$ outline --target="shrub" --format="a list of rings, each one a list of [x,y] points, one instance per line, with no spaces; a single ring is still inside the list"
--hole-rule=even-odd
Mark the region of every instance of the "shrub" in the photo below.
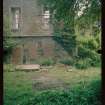
[[[78,51],[78,55],[80,59],[85,59],[90,58],[91,59],[90,63],[92,67],[93,66],[96,67],[101,65],[101,60],[100,55],[95,52],[95,50],[85,49],[87,48],[85,48],[81,45],[80,47],[79,45]],[[82,61],[81,60],[81,62],[82,62]],[[83,60],[83,62],[84,62],[84,61]]]
[[[85,48],[81,45],[81,46],[78,47],[78,55],[80,58],[84,58],[89,57],[89,51],[91,51]]]
[[[89,57],[90,59],[91,57],[91,66],[92,66],[96,67],[101,65],[101,56],[94,51],[89,51],[88,55]]]
[[[92,57],[91,66],[96,67],[102,66],[101,65],[101,57],[99,55],[97,56]]]
[[[98,44],[96,40],[89,40],[88,43],[88,45],[87,45],[89,49],[93,49],[91,50],[96,49],[98,48]]]
[[[55,61],[53,59],[49,58],[45,58],[41,59],[38,61],[40,65],[45,66],[43,65],[48,66],[56,64],[55,63]]]
[[[101,61],[99,53],[98,55],[96,51],[99,47],[100,46],[99,35],[98,36],[94,37],[96,36],[91,36],[87,37],[87,36],[82,37],[78,37],[77,39],[78,43],[78,58],[81,59],[80,62],[79,60],[77,64],[76,62],[76,67],[80,68],[84,67],[83,68],[85,67],[85,63],[87,62],[88,65],[88,62],[86,61],[85,60],[86,59],[88,58],[92,60],[89,61],[92,67],[93,65],[94,67],[99,66],[101,65]],[[82,60],[83,58],[84,59],[83,62]]]
[[[87,59],[81,59],[76,62],[75,67],[78,69],[85,69],[91,66],[91,59],[89,58],[85,58]]]
[[[4,56],[3,61],[6,63],[8,63],[9,58],[13,48],[15,47],[17,43],[16,44],[16,40],[15,42],[11,37],[12,34],[11,31],[9,24],[10,23],[9,18],[9,16],[5,15],[3,17],[3,48]]]
[[[63,58],[65,59],[61,59],[60,62],[61,63],[67,65],[73,65],[74,63],[74,62],[73,58]]]
[[[84,47],[82,45],[78,47],[78,56],[81,58],[86,58],[87,57],[92,59],[94,56],[98,56],[98,55],[95,50],[88,49]]]
[[[77,105],[78,102],[78,105],[101,105],[101,100],[100,96],[101,98],[100,85],[100,81],[94,80],[96,81],[94,81],[87,86],[88,87],[83,88],[83,86],[79,87],[76,87],[70,90],[66,91],[48,91],[42,92],[34,97],[28,100],[26,100],[26,103],[22,103],[19,105]]]
[[[7,72],[10,72],[15,71],[15,68],[13,64],[4,64],[3,66],[3,70]]]
[[[77,40],[79,43],[80,44],[85,48],[93,50],[93,49],[97,49],[99,45],[99,41],[97,41],[97,39],[95,37],[91,36],[88,37],[84,36],[85,37],[78,36],[78,39]]]

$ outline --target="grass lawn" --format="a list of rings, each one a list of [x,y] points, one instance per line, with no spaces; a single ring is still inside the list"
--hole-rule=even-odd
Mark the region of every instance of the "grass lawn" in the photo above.
[[[100,68],[90,68],[86,70],[78,70],[74,68],[73,69],[73,70],[68,72],[64,69],[66,68],[59,67],[55,67],[50,70],[46,71],[32,71],[28,72],[22,71],[15,71],[11,72],[7,71],[4,71],[4,105],[100,105],[100,101],[98,100],[97,99],[97,91],[101,91],[98,89],[100,88],[101,72]],[[91,104],[90,102],[89,100],[91,100]],[[96,95],[95,97],[93,96]],[[93,97],[95,98],[90,98]]]

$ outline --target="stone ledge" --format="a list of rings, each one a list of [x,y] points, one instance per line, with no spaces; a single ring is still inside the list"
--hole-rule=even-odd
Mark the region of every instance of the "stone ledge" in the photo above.
[[[55,36],[51,34],[47,35],[48,34],[42,35],[37,34],[33,35],[17,35],[5,36],[7,37],[18,38],[31,37],[51,37]]]

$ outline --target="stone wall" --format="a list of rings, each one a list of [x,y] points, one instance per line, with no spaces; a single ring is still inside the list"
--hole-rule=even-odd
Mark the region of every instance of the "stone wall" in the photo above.
[[[44,34],[51,35],[52,29],[52,27],[50,23],[50,28],[46,30],[42,27],[44,27],[43,20],[43,10],[42,6],[41,6],[36,2],[39,0],[3,0],[3,11],[5,16],[5,14],[9,15],[10,19],[10,23],[12,21],[11,18],[11,8],[14,7],[19,7],[20,9],[20,27],[21,29],[15,32],[13,32],[13,35],[33,35],[37,34],[41,35]],[[11,25],[10,26],[11,28]]]
[[[14,40],[15,40],[19,43],[18,44],[16,48],[15,47],[12,53],[12,63],[17,64],[32,64],[36,62],[39,58],[47,58],[60,59],[64,57],[68,56],[67,52],[65,51],[64,50],[62,47],[53,40],[53,36],[31,36],[27,37],[15,37]]]
[[[53,35],[51,34],[52,32],[52,27],[50,23],[50,28],[46,30],[42,27],[44,27],[43,20],[43,16],[42,6],[38,5],[37,0],[3,0],[3,9],[4,15],[6,15],[10,17],[10,24],[11,22],[11,9],[12,7],[16,7],[20,8],[21,17],[20,20],[20,30],[16,31],[17,32],[12,32],[13,40],[16,40],[17,44],[17,45],[13,50],[11,57],[11,62],[15,64],[28,64],[35,63],[36,60],[43,57],[48,58],[60,58],[66,56],[67,54],[62,47],[53,40]],[[11,23],[10,26],[11,28]]]

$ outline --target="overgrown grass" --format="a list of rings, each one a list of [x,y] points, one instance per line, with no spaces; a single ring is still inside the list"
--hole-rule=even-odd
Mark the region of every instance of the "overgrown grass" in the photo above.
[[[90,68],[86,70],[76,70],[74,67],[72,72],[68,72],[62,67],[57,67],[56,65],[56,67],[46,73],[45,72],[46,76],[52,77],[52,79],[58,79],[64,82],[69,84],[69,89],[52,89],[46,90],[48,89],[42,90],[34,90],[32,86],[34,79],[44,75],[44,73],[36,71],[28,72],[20,71],[16,71],[12,72],[7,70],[4,72],[4,105],[100,105],[100,72],[99,68]]]
[[[42,92],[41,94],[37,95],[30,100],[28,100],[28,102],[24,105],[35,105],[33,104],[38,105],[78,105],[76,104],[81,105],[101,105],[100,100],[101,100],[100,95],[101,97],[100,92],[100,81],[96,80],[94,81],[88,86],[84,88],[81,86],[77,88],[77,87],[71,90],[67,91],[50,91]]]

